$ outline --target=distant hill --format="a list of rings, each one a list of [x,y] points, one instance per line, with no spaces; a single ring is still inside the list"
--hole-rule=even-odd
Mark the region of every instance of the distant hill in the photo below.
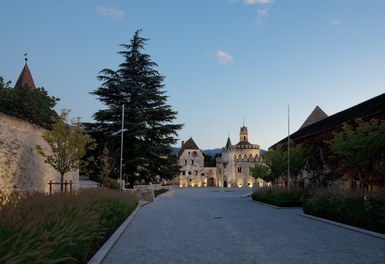
[[[211,149],[203,150],[203,153],[206,155],[214,157],[216,157],[214,156],[221,153],[221,148],[214,148],[216,149]],[[180,147],[172,147],[171,155],[177,155],[180,149]],[[261,149],[260,150],[260,154],[263,155],[268,151]]]
[[[215,155],[220,154],[222,149],[220,148],[215,148],[217,149],[213,149],[203,150],[203,152],[204,154],[210,156],[215,157]]]

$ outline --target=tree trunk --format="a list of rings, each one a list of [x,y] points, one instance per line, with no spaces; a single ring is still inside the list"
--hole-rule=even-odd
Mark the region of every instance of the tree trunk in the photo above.
[[[358,174],[359,174],[360,188],[361,192],[365,191],[364,190],[364,177],[363,177],[361,172],[359,169]]]
[[[64,182],[64,173],[61,173],[61,181],[60,179],[61,192],[63,192]]]

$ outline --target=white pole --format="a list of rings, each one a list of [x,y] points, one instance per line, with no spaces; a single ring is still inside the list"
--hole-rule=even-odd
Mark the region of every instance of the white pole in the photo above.
[[[122,120],[121,137],[121,147],[120,164],[120,190],[122,190],[122,174],[123,158],[123,142],[124,120],[124,103],[122,106]]]
[[[290,191],[290,109],[288,104],[288,172],[287,176],[288,188],[289,193]]]

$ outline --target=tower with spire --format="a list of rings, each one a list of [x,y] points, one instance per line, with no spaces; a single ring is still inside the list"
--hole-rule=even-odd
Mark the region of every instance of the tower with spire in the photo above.
[[[230,137],[228,137],[225,147],[222,148],[222,156],[217,158],[217,176],[221,186],[226,187],[253,187],[256,180],[249,175],[250,167],[254,167],[258,163],[262,162],[260,155],[260,146],[256,144],[250,144],[248,136],[248,130],[243,121],[242,127],[240,127],[239,140],[238,144],[232,145],[231,142]]]
[[[30,70],[28,66],[28,62],[27,53],[24,54],[25,58],[25,64],[16,83],[14,88],[17,89],[19,89],[25,86],[26,86],[33,90],[37,88],[36,87]]]

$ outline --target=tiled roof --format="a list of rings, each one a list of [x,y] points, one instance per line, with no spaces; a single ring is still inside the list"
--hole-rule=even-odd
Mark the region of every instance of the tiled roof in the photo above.
[[[36,87],[30,70],[26,62],[25,65],[15,85],[15,89],[17,89],[23,87],[23,86],[27,86],[32,89],[36,89]]]
[[[374,116],[385,113],[385,93],[380,95],[347,109],[337,113],[305,127],[301,128],[289,136],[291,140],[299,140],[313,135],[322,133],[333,129],[339,127],[343,123],[349,123],[354,121],[358,118],[366,118]],[[283,139],[275,144],[273,146],[287,142],[287,137]]]
[[[178,157],[180,157],[185,150],[188,149],[199,150],[198,146],[197,145],[191,137],[190,139],[189,139],[184,143],[182,147],[179,151],[178,153]]]

